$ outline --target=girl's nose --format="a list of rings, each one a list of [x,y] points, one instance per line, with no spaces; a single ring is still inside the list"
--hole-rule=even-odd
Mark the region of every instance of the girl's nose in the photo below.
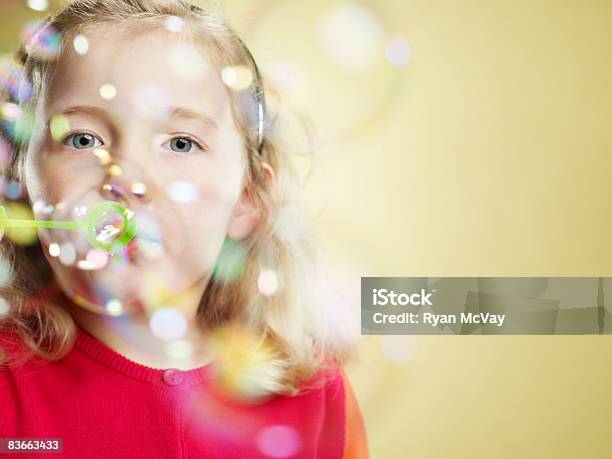
[[[104,199],[119,202],[129,209],[135,202],[144,203],[151,201],[151,191],[148,185],[143,182],[130,177],[116,164],[112,164],[107,167],[105,178],[100,187],[100,194]]]

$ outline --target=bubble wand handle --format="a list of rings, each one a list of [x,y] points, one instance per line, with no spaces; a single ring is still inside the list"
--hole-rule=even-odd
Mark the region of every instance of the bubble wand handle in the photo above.
[[[132,219],[133,213],[129,211],[119,203],[107,201],[101,203],[92,209],[87,215],[84,221],[51,221],[16,219],[6,219],[6,208],[0,205],[0,232],[7,228],[41,228],[50,229],[83,230],[91,245],[111,253],[119,251],[123,249],[131,239],[135,237],[137,228],[135,223]],[[105,214],[115,215],[121,219],[121,223],[122,229],[116,233],[116,237],[110,238],[101,235],[96,226],[97,220]]]
[[[78,230],[82,229],[85,225],[81,222],[71,221],[48,221],[28,220],[10,219],[0,218],[0,228],[44,228],[55,229]],[[4,213],[2,208],[0,213]]]

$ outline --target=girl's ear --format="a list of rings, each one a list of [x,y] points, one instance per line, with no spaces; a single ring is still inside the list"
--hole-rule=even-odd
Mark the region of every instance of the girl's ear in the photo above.
[[[239,200],[230,219],[228,230],[228,237],[234,241],[242,240],[249,236],[259,221],[260,220],[261,212],[253,195],[251,188],[247,185],[243,190]],[[270,182],[272,189],[275,185],[275,177],[273,169],[269,164],[262,162],[261,164],[266,177]]]

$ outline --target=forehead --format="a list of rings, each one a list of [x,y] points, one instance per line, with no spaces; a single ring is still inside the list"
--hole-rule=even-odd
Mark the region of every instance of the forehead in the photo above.
[[[194,111],[205,113],[216,122],[221,122],[228,114],[230,103],[228,94],[219,74],[203,46],[196,44],[186,37],[160,29],[121,34],[112,36],[103,30],[103,25],[98,29],[83,33],[90,45],[84,56],[75,52],[72,38],[67,38],[66,51],[59,60],[46,99],[46,110],[52,113],[72,105],[98,105],[117,115],[129,116],[140,105],[150,103],[152,99],[160,104],[185,107]],[[107,93],[102,97],[100,88],[107,88]],[[109,98],[108,89],[112,85],[110,93],[115,96]]]

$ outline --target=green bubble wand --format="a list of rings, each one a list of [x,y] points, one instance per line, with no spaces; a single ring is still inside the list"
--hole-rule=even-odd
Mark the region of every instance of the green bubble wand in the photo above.
[[[85,234],[87,239],[92,246],[111,254],[118,253],[136,236],[137,226],[133,218],[133,213],[117,202],[109,201],[104,201],[91,209],[86,215],[83,221],[68,221],[13,219],[7,219],[5,207],[0,205],[0,232],[8,228],[38,228],[51,229],[82,230]],[[97,230],[99,221],[110,216],[118,216],[121,220],[121,230],[110,233],[110,225],[105,225],[102,231]]]

